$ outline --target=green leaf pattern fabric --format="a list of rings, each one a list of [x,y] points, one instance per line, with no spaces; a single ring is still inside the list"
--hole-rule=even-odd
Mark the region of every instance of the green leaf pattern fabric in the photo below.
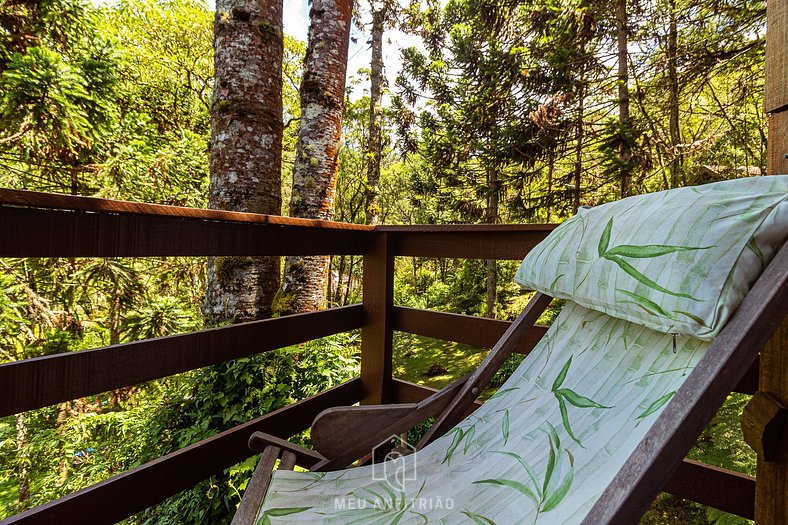
[[[788,175],[740,179],[631,197],[589,209],[581,209],[577,215],[566,221],[525,257],[514,279],[524,288],[541,291],[620,318],[640,323],[662,332],[689,335],[705,340],[713,340],[788,234]]]
[[[519,368],[490,400],[441,438],[415,454],[404,458],[409,469],[415,464],[416,479],[405,482],[400,492],[384,481],[374,480],[370,466],[326,473],[276,471],[258,518],[258,525],[271,523],[386,524],[466,523],[471,524],[579,524],[710,344],[690,337],[675,337],[666,334],[568,302],[545,336]]]

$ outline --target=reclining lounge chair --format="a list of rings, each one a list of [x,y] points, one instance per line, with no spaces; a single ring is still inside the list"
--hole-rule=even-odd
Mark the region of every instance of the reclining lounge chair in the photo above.
[[[729,393],[745,373],[788,310],[788,175],[736,180],[639,196],[585,210],[561,225],[525,257],[515,279],[524,287],[538,292],[476,372],[417,404],[332,408],[319,415],[311,428],[315,452],[259,432],[252,436],[249,446],[264,453],[233,523],[452,523],[501,524],[528,523],[569,524],[636,523]],[[475,398],[553,297],[567,301],[548,332],[503,386],[480,408],[467,415]],[[380,443],[431,416],[438,417],[414,452],[386,463],[345,468]],[[291,472],[295,462],[310,471]],[[270,473],[281,454],[279,470]]]

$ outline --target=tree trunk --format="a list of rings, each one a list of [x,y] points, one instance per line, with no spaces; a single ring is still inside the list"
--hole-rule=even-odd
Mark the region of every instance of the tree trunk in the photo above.
[[[619,123],[622,131],[628,130],[630,123],[629,106],[628,71],[628,57],[627,0],[616,0],[615,8],[616,12],[617,47],[618,53],[618,72],[617,76],[618,86]],[[622,138],[620,148],[620,156],[624,164],[620,174],[620,181],[621,197],[624,198],[630,194],[630,169],[627,165],[631,158],[631,151],[626,138]]]
[[[487,277],[486,280],[486,300],[485,317],[496,319],[497,287],[497,264],[496,260],[485,260]],[[494,224],[498,222],[499,189],[499,185],[497,173],[496,169],[489,169],[487,173],[487,181],[490,192],[488,198],[487,215],[486,219],[488,224]]]
[[[311,22],[302,82],[300,89],[301,116],[293,175],[293,185],[290,204],[290,216],[331,221],[334,216],[338,150],[341,130],[352,6],[350,0],[314,0],[310,13]],[[325,308],[328,259],[325,255],[304,257],[287,257],[281,303],[283,313],[297,313]]]
[[[215,85],[211,111],[211,149],[209,207],[215,209],[271,214],[281,214],[282,86],[283,37],[282,32],[282,0],[217,0],[214,30],[215,64]],[[271,316],[273,298],[279,288],[279,257],[209,257],[207,268],[206,297],[203,312],[209,324],[231,321],[244,321]]]
[[[552,219],[553,187],[553,182],[555,159],[555,152],[551,150],[548,156],[547,192],[546,199],[546,222],[550,223]]]
[[[679,118],[679,89],[677,69],[678,45],[678,37],[675,0],[670,0],[668,4],[669,14],[669,29],[667,41],[667,64],[669,91],[669,128],[672,152],[671,153],[671,173],[670,180],[672,189],[679,186],[680,169],[683,162],[683,156],[678,149],[681,142]]]
[[[577,214],[580,206],[582,166],[582,159],[584,135],[584,114],[585,92],[585,86],[584,79],[581,79],[581,83],[578,92],[578,110],[576,125],[576,141],[575,158],[573,170],[574,191],[573,206],[574,214]]]
[[[15,417],[16,462],[17,466],[16,470],[18,493],[18,512],[25,510],[28,506],[30,495],[30,476],[28,446],[28,430],[24,413],[17,413]]]
[[[380,217],[380,191],[379,186],[381,166],[382,144],[382,124],[383,64],[382,51],[385,11],[385,3],[378,10],[373,7],[372,18],[371,73],[369,136],[366,155],[368,159],[366,193],[366,224],[378,224]]]

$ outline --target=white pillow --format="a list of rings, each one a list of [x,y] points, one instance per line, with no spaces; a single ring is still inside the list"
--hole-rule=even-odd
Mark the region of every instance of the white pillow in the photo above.
[[[630,197],[589,209],[581,209],[578,214],[563,223],[525,257],[514,279],[524,288],[537,290],[558,298],[570,299],[584,306],[664,332],[692,336],[705,340],[714,339],[788,235],[788,175],[739,179]]]

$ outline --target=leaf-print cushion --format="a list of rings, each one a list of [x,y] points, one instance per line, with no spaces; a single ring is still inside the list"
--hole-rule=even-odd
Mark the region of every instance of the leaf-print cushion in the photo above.
[[[581,209],[578,214],[563,223],[525,257],[514,279],[524,288],[541,291],[555,297],[567,299],[613,316],[639,323],[661,332],[693,336],[703,340],[713,340],[788,235],[788,175],[745,178],[630,197],[589,209]]]
[[[655,421],[711,344],[693,338],[672,336],[568,302],[547,333],[497,393],[453,429],[423,449],[404,458],[401,472],[394,463],[387,480],[376,478],[374,467],[365,466],[327,473],[276,471],[257,517],[256,525],[307,524],[423,525],[428,524],[515,524],[572,525],[580,523]],[[413,473],[397,484],[397,472]]]

